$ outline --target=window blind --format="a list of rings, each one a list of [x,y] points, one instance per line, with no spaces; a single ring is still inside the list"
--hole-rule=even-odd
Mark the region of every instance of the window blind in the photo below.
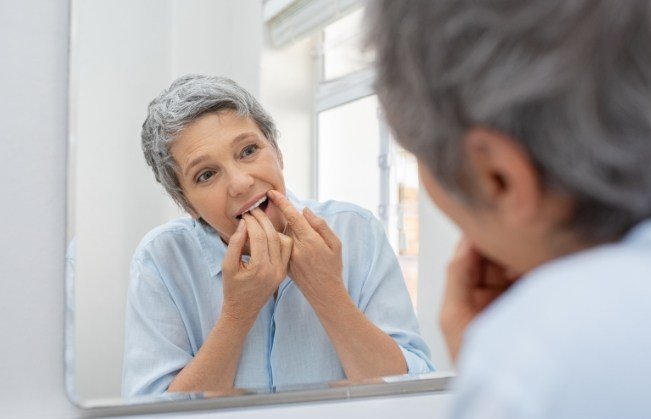
[[[281,47],[291,42],[312,34],[332,22],[340,18],[362,4],[362,0],[266,0],[263,5],[263,19],[270,32],[271,42],[274,47]]]

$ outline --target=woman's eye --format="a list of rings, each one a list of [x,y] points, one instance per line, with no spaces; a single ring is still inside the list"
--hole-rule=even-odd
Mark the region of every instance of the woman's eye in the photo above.
[[[243,157],[247,157],[255,153],[259,147],[257,145],[253,144],[246,147],[242,150],[241,155]]]
[[[197,181],[198,183],[202,183],[205,182],[211,178],[214,174],[214,172],[212,171],[205,171],[198,176]]]

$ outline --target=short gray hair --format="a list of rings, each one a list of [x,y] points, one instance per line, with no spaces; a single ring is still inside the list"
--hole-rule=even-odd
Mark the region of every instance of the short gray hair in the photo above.
[[[170,149],[178,134],[191,123],[207,113],[231,110],[243,117],[252,118],[266,138],[276,150],[280,160],[282,158],[277,142],[278,132],[271,117],[251,94],[232,80],[224,77],[212,77],[201,75],[185,75],[175,80],[168,89],[164,90],[149,104],[147,117],[142,127],[141,144],[146,161],[153,171],[156,179],[177,204],[187,211],[193,209],[184,195],[177,176],[178,166],[171,154]]]
[[[619,237],[638,222],[651,216],[651,3],[647,0],[552,0],[536,1],[502,0],[379,0],[370,4],[367,14],[368,32],[367,41],[376,51],[378,74],[376,87],[387,118],[401,144],[419,158],[448,191],[466,202],[472,201],[469,189],[463,182],[464,159],[460,139],[469,128],[481,126],[498,130],[520,142],[539,171],[545,188],[571,196],[575,203],[575,212],[568,226],[587,240],[602,241]]]

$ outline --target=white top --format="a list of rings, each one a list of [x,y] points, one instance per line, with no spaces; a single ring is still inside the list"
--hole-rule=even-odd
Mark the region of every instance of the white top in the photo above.
[[[457,383],[457,395],[452,417],[456,419],[522,418],[587,419],[614,418],[651,418],[651,220],[638,226],[620,242],[601,246],[550,262],[536,269],[518,282],[471,325],[466,334],[459,364],[460,377]]]

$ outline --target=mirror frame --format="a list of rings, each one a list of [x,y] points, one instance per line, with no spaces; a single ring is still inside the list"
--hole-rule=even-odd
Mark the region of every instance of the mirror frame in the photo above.
[[[81,403],[71,400],[77,407],[83,410],[92,417],[101,417],[117,414],[135,414],[170,413],[203,410],[245,409],[266,406],[275,406],[332,401],[346,401],[397,396],[406,396],[437,393],[442,395],[450,393],[450,384],[454,376],[446,373],[433,373],[431,378],[409,379],[398,381],[373,384],[346,385],[335,387],[313,389],[313,388],[272,393],[252,394],[218,397],[203,397],[200,393],[194,394],[179,395],[179,400],[166,400],[154,399],[144,402],[117,404],[110,404],[103,400]]]

